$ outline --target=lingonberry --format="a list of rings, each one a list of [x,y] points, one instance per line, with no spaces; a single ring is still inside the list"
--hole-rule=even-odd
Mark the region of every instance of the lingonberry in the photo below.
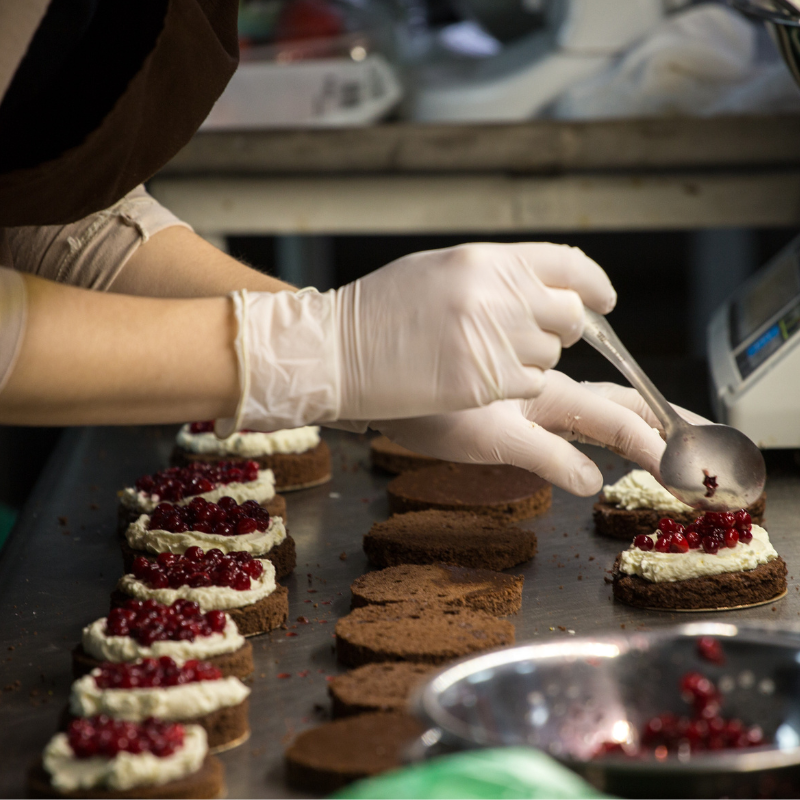
[[[136,481],[136,490],[150,496],[173,502],[179,501],[186,497],[203,494],[213,491],[216,487],[233,483],[250,482],[257,480],[259,471],[257,462],[251,461],[238,462],[224,461],[213,464],[194,463],[186,467],[172,467],[150,475],[143,476]]]
[[[724,663],[725,659],[723,648],[719,640],[711,636],[700,636],[697,641],[697,652],[700,657],[710,662],[718,664]]]
[[[731,548],[735,548],[739,541],[740,536],[739,532],[735,529],[731,527],[726,529],[724,533],[724,542],[726,547]]]
[[[709,554],[716,554],[720,548],[720,544],[718,539],[713,536],[704,536],[702,542],[702,546],[704,551]]]
[[[702,542],[702,538],[699,532],[695,530],[691,530],[687,528],[687,529],[684,535],[689,546],[689,549],[696,549],[700,548]]]
[[[664,535],[657,540],[655,544],[655,550],[660,553],[666,553],[670,551],[671,543],[671,537],[667,535]]]
[[[641,550],[646,551],[651,551],[654,547],[654,543],[651,537],[645,534],[638,534],[634,539],[634,546]]]
[[[675,532],[671,537],[670,548],[670,552],[677,553],[684,553],[688,552],[689,548],[688,542],[683,534],[679,532]]]

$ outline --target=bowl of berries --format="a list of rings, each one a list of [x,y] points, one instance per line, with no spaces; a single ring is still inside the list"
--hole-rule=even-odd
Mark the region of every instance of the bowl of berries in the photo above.
[[[572,638],[555,642],[523,644],[460,661],[438,673],[415,693],[410,706],[429,728],[410,752],[412,759],[459,749],[526,745],[543,750],[578,772],[603,792],[626,797],[788,797],[800,793],[800,632],[772,627],[700,622],[648,632]]]

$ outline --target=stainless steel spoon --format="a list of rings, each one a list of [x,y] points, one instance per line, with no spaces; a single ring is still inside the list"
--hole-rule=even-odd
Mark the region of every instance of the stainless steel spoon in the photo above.
[[[693,425],[679,416],[629,353],[604,317],[589,309],[585,309],[586,321],[583,338],[609,360],[640,393],[660,421],[666,433],[666,448],[660,463],[661,482],[670,493],[691,507],[703,510],[730,510],[748,506],[761,495],[766,479],[766,470],[763,456],[755,444],[741,432],[729,426],[715,424]]]

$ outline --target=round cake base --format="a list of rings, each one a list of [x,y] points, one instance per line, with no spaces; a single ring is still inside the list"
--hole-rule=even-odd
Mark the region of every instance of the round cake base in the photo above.
[[[372,466],[393,474],[398,474],[442,463],[441,460],[414,452],[392,441],[387,437],[382,435],[370,440],[370,457]]]
[[[783,559],[777,558],[752,570],[719,574],[673,582],[653,583],[638,576],[625,574],[620,571],[621,556],[617,556],[612,572],[614,597],[625,604],[649,610],[668,611],[717,611],[754,606],[773,602],[787,592],[786,576],[787,568]]]

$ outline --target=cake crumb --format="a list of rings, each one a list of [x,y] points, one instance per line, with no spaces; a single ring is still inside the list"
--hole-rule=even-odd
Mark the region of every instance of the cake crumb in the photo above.
[[[341,554],[340,552],[339,559],[342,561],[346,561],[347,559],[347,554],[346,552],[342,552]]]
[[[625,629],[626,627],[627,626],[623,623],[621,623],[620,626],[621,629]]]
[[[595,557],[594,556],[590,556],[588,559],[588,561],[594,561],[595,559]]]

